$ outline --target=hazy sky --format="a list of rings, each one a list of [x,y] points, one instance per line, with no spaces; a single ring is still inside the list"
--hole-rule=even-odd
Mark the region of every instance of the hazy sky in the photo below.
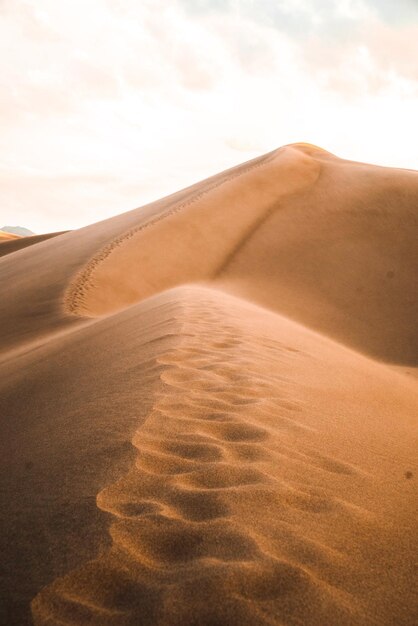
[[[40,232],[79,227],[144,204],[218,171],[290,142],[304,141],[317,144],[345,158],[418,169],[418,0],[0,0],[0,226],[19,224]]]

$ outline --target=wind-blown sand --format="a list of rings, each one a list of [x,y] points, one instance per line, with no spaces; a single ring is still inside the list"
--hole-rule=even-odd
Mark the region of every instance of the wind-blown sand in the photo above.
[[[77,231],[62,234],[2,257],[0,267],[4,297],[0,303],[1,355],[1,521],[0,622],[7,624],[182,625],[415,625],[418,615],[417,572],[418,381],[405,373],[417,366],[418,173],[347,162],[306,144],[296,144],[229,170],[151,205]]]

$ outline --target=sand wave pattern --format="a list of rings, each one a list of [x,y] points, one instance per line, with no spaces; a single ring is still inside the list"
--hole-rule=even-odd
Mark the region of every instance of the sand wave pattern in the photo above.
[[[326,490],[314,486],[333,478],[340,485],[365,480],[358,469],[340,460],[323,456],[305,442],[312,440],[312,430],[303,420],[303,399],[295,399],[290,366],[295,359],[310,359],[308,355],[251,327],[251,310],[242,316],[238,306],[211,298],[205,290],[186,290],[179,318],[182,328],[176,348],[159,355],[162,386],[147,419],[132,440],[139,453],[128,474],[98,493],[97,505],[110,514],[112,547],[102,555],[44,588],[33,601],[32,608],[36,626],[68,625],[189,625],[348,624],[378,624],[364,612],[361,601],[353,595],[349,582],[356,578],[356,565],[348,546],[337,546],[321,538],[320,525],[330,525],[337,514],[361,530],[373,524],[373,516]]]

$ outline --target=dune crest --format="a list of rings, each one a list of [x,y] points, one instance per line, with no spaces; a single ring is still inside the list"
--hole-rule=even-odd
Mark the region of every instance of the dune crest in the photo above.
[[[407,419],[400,464],[397,455],[380,463],[379,475],[372,474],[373,465],[384,449],[378,435],[383,423],[392,428],[381,412],[400,400],[389,393],[374,407],[362,406],[365,390],[360,388],[358,401],[344,406],[344,418],[333,420],[333,434],[328,433],[330,417],[338,404],[335,389],[328,388],[328,416],[323,414],[302,381],[311,367],[323,370],[312,378],[316,389],[327,386],[323,376],[335,368],[358,384],[365,374],[380,378],[376,388],[384,389],[386,371],[370,362],[293,324],[240,301],[211,290],[188,287],[172,293],[180,304],[174,322],[181,327],[174,348],[157,356],[162,384],[148,417],[132,439],[139,455],[128,473],[98,494],[97,505],[111,514],[111,548],[95,560],[46,587],[32,603],[35,624],[181,625],[186,624],[363,624],[406,623],[403,608],[391,605],[394,589],[407,601],[412,591],[405,578],[395,580],[388,574],[383,599],[375,590],[383,584],[376,576],[376,558],[401,560],[410,540],[413,504],[413,493],[403,475],[404,454],[408,454]],[[368,438],[373,447],[367,459],[345,447],[349,439],[351,448],[359,435],[359,410],[369,411]],[[379,481],[387,481],[387,471],[393,475],[386,503],[379,502]],[[402,507],[396,533],[387,522],[387,514]],[[412,415],[413,407],[402,407]]]

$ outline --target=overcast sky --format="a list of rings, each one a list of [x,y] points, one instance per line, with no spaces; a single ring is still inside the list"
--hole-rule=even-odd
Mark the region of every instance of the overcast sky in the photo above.
[[[386,165],[418,169],[418,0],[0,0],[0,225],[21,225],[38,232],[77,228],[146,203],[221,170],[288,143],[302,141],[317,144],[342,157]]]

